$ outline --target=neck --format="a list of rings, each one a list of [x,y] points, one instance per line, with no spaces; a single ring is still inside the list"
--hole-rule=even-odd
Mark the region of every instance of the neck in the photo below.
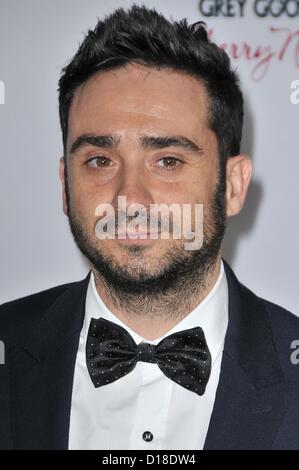
[[[125,295],[113,289],[97,271],[92,267],[96,288],[99,295],[107,307],[113,314],[134,331],[143,337],[148,340],[153,340],[164,335],[199,305],[209,293],[217,281],[220,271],[221,257],[219,253],[215,263],[205,277],[198,282],[184,284],[183,280],[180,288],[157,295],[154,292],[151,296],[135,295]]]

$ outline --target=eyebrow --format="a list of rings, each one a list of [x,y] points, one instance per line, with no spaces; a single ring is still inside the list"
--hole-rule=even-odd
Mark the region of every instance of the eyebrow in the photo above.
[[[146,149],[161,149],[169,147],[175,147],[201,154],[203,149],[185,136],[154,136],[144,135],[140,137],[139,141],[142,147]],[[89,145],[104,148],[116,148],[120,141],[120,136],[111,134],[107,135],[103,135],[83,134],[76,139],[71,146],[70,154],[73,154],[81,148]]]
[[[76,139],[73,143],[70,150],[70,154],[74,153],[81,148],[88,145],[105,148],[112,148],[117,147],[120,139],[118,136],[112,135],[93,135],[83,134]]]

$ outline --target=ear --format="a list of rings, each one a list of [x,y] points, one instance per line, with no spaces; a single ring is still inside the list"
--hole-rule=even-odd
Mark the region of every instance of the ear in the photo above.
[[[63,210],[66,216],[67,214],[68,216],[68,209],[67,204],[66,191],[65,186],[66,188],[65,175],[65,161],[64,157],[61,157],[60,159],[59,174],[62,185],[62,192]]]
[[[240,154],[240,155],[229,157],[226,166],[226,180],[227,186],[226,193],[227,211],[226,213],[227,217],[238,214],[244,205],[253,170],[252,162],[249,156],[245,154]]]

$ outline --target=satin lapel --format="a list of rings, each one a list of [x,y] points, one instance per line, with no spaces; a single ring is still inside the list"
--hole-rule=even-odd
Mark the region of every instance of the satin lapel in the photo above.
[[[69,425],[74,369],[79,340],[85,311],[85,299],[90,274],[82,281],[71,285],[57,300],[43,316],[32,335],[28,337],[21,348],[16,347],[12,349],[10,359],[14,449],[67,449],[68,443]]]
[[[272,445],[284,414],[285,404],[285,388],[282,372],[273,341],[270,322],[268,315],[261,300],[239,282],[228,264],[224,261],[229,291],[229,322],[225,342],[219,382],[215,402],[205,443],[204,449],[270,449]]]

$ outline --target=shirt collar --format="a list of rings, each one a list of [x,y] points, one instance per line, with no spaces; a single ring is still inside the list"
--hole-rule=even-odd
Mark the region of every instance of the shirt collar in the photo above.
[[[207,343],[211,353],[213,364],[222,349],[228,322],[228,288],[226,276],[222,259],[221,261],[220,271],[216,282],[211,290],[201,303],[180,321],[170,330],[160,337],[153,340],[148,340],[144,338],[132,329],[111,312],[101,298],[96,288],[93,272],[91,274],[87,290],[85,310],[85,316],[81,334],[85,343],[87,336],[91,318],[104,318],[121,326],[127,330],[137,344],[143,341],[153,344],[158,344],[164,337],[177,332],[199,326],[203,329]]]

